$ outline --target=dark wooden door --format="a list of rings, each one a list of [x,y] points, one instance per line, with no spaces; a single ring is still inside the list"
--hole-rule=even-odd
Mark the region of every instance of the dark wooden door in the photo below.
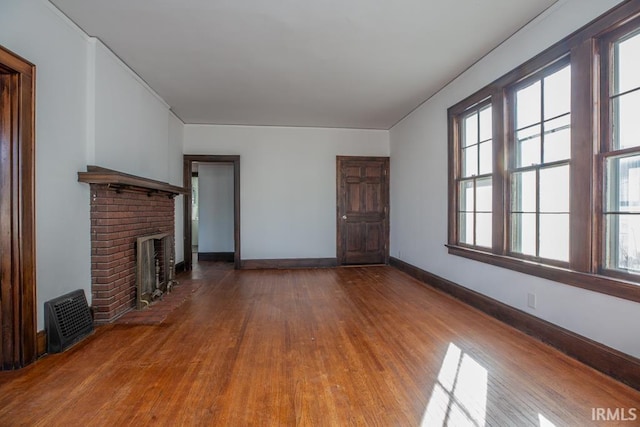
[[[389,210],[389,157],[355,157],[337,156],[337,255],[339,264],[379,264],[388,262]]]

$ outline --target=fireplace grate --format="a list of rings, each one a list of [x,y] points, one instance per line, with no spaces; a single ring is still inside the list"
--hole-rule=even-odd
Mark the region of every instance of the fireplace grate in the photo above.
[[[49,301],[45,303],[45,326],[47,333],[47,347],[49,353],[57,353],[65,350],[85,337],[93,332],[93,322],[89,308],[83,290],[77,290]]]

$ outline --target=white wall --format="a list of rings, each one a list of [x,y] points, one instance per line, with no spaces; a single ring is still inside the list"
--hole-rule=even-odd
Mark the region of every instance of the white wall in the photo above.
[[[234,193],[233,164],[210,164],[202,163],[198,168],[199,216],[198,227],[198,252],[202,253],[221,252],[234,252]]]
[[[617,0],[567,0],[558,3],[446,87],[390,130],[391,150],[391,255],[440,276],[580,334],[632,355],[640,358],[640,342],[635,325],[640,325],[640,304],[519,273],[447,254],[445,246],[447,237],[447,108],[453,105],[537,54],[615,5]],[[526,306],[528,292],[536,293],[539,307],[534,310]]]
[[[170,158],[178,157],[180,164],[171,163],[181,177],[182,122],[174,123],[171,133],[169,107],[98,41],[88,36],[45,0],[2,0],[0,7],[0,44],[35,64],[36,72],[36,246],[38,329],[43,329],[43,302],[75,289],[84,289],[89,301],[91,297],[90,253],[89,185],[77,182],[77,172],[86,170],[86,164],[94,164],[164,181],[174,180],[170,173]]]
[[[45,2],[36,0],[2,0],[0,11],[0,44],[28,60],[36,65],[36,260],[38,328],[43,328],[43,305],[44,301],[81,287],[90,299],[89,186],[77,182],[77,172],[86,168],[86,129],[87,37]]]
[[[388,131],[336,129],[239,126],[185,125],[184,154],[240,155],[241,229],[241,256],[243,260],[255,259],[306,258],[330,258],[336,256],[336,155],[389,156],[389,136]]]
[[[167,182],[169,178],[169,106],[161,99],[123,63],[98,40],[95,45],[95,164],[104,167],[140,176]]]

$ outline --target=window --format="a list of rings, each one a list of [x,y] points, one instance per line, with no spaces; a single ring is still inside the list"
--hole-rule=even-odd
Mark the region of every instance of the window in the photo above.
[[[625,2],[532,59],[449,109],[449,253],[631,300],[640,302],[640,2]]]
[[[632,274],[640,274],[640,88],[640,31],[636,29],[619,37],[614,36],[605,46],[608,51],[606,66],[608,82],[604,96],[606,109],[604,113],[607,126],[603,147],[604,167],[604,203],[603,216],[605,249],[604,254],[604,268]]]
[[[553,67],[517,86],[513,91],[514,103],[512,145],[512,163],[510,171],[511,192],[510,225],[510,253],[567,263],[569,259],[569,205],[570,131],[570,65],[563,63],[562,68]]]
[[[459,122],[460,147],[458,154],[461,160],[461,168],[458,183],[458,217],[458,234],[460,238],[460,243],[474,246],[491,247],[492,237],[491,229],[492,213],[492,112],[490,104],[485,103],[481,106],[474,108],[464,114]]]

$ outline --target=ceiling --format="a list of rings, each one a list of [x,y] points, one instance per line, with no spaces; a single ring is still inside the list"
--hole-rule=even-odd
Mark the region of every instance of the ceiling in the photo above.
[[[548,0],[243,0],[50,0],[90,35],[99,38],[150,85],[185,123],[331,127],[388,129],[459,74],[556,1]]]

